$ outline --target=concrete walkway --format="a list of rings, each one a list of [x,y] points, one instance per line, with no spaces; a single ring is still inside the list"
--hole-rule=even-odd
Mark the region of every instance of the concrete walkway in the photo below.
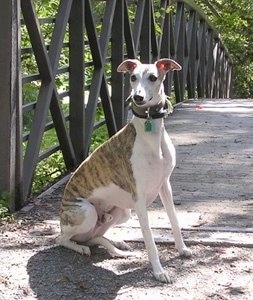
[[[172,139],[177,151],[177,165],[171,179],[175,203],[184,235],[189,244],[197,243],[231,245],[253,247],[253,100],[199,100],[197,101],[189,101],[176,107],[173,114],[166,119],[166,127]],[[162,242],[173,242],[168,221],[159,199],[149,209],[150,220],[156,239]],[[127,223],[111,232],[109,236],[116,236],[120,233],[121,237],[127,240],[142,240],[138,221],[134,213],[132,219]]]

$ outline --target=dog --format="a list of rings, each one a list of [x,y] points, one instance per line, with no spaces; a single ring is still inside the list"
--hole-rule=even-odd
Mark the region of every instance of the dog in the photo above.
[[[157,60],[154,64],[142,64],[138,59],[127,59],[118,66],[117,71],[130,74],[131,92],[131,106],[133,114],[132,120],[122,129],[92,153],[74,172],[66,186],[61,204],[60,215],[61,234],[57,239],[57,244],[73,250],[79,253],[87,255],[91,254],[89,246],[96,245],[102,245],[114,256],[126,256],[135,255],[134,251],[126,251],[127,246],[124,241],[114,244],[103,236],[112,226],[126,222],[129,218],[132,209],[136,210],[148,255],[153,271],[154,276],[159,282],[170,283],[171,279],[167,272],[162,268],[148,219],[147,208],[156,198],[159,194],[170,221],[175,240],[175,245],[181,255],[188,257],[192,254],[186,246],[182,237],[175,210],[170,182],[170,176],[176,162],[175,149],[164,127],[164,118],[167,113],[164,108],[167,97],[164,92],[163,82],[168,71],[180,70],[181,66],[173,60],[165,58]]]

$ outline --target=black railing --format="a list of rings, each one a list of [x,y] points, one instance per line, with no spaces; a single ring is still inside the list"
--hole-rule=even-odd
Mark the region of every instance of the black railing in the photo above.
[[[162,57],[170,57],[182,64],[182,71],[168,75],[164,85],[166,93],[175,97],[176,103],[188,98],[229,98],[230,91],[232,62],[227,50],[220,40],[219,35],[200,9],[191,1],[171,1],[161,0],[158,7],[157,1],[147,0],[130,1],[124,0],[93,1],[89,0],[60,0],[56,15],[39,20],[32,0],[18,0],[0,3],[0,37],[2,42],[6,40],[0,47],[0,64],[1,70],[11,67],[12,84],[5,76],[10,74],[0,74],[0,85],[5,109],[9,111],[2,119],[0,131],[4,133],[4,143],[10,145],[0,153],[0,162],[7,176],[0,175],[0,190],[10,192],[13,209],[20,207],[30,192],[33,178],[38,162],[58,151],[62,153],[67,170],[73,169],[87,156],[93,130],[102,124],[106,123],[109,135],[112,135],[125,124],[128,109],[124,102],[130,90],[127,77],[115,71],[124,58],[138,58],[143,62],[151,62]],[[23,73],[22,79],[23,91],[29,91],[29,84],[38,91],[23,102],[23,118],[28,114],[31,121],[21,133],[21,74],[19,70],[20,61],[22,65]],[[57,132],[57,142],[46,149],[40,148],[44,133],[53,129]],[[105,117],[105,121],[95,122],[95,116],[98,104],[102,105]],[[22,29],[21,42],[28,32],[29,39],[20,51],[19,45],[20,28]],[[63,90],[57,82],[63,77],[67,87]],[[94,8],[99,5],[99,14],[94,15]],[[25,68],[31,61],[34,68]],[[20,20],[18,11],[21,7],[22,17]],[[43,26],[48,26],[49,30],[43,31]],[[28,73],[24,71],[34,69]],[[21,141],[24,147],[22,152]],[[17,45],[12,41],[18,41]]]

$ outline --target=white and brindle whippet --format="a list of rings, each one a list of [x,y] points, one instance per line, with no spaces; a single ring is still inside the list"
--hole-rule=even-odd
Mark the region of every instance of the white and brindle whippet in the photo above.
[[[112,256],[132,256],[134,252],[126,251],[126,245],[123,241],[114,244],[103,236],[110,227],[125,222],[129,219],[131,209],[136,210],[148,254],[149,260],[152,265],[155,278],[162,282],[171,282],[170,277],[161,266],[157,250],[148,220],[147,208],[156,198],[159,194],[170,221],[175,240],[175,245],[181,255],[190,256],[191,252],[185,245],[182,237],[175,210],[170,182],[170,176],[176,162],[175,149],[165,129],[163,119],[166,114],[164,108],[167,97],[164,92],[163,82],[168,71],[181,70],[181,66],[172,59],[161,59],[152,64],[143,64],[135,59],[127,59],[118,66],[118,72],[129,72],[132,90],[131,94],[133,118],[127,125],[91,154],[79,167],[73,174],[66,186],[61,205],[60,214],[61,233],[57,240],[58,244],[82,254],[91,255],[89,246],[97,244],[103,245]]]

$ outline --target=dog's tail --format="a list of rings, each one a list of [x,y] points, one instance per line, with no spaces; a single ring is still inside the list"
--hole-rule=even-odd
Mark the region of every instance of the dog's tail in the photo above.
[[[124,257],[135,256],[137,255],[136,252],[126,251],[121,250],[114,246],[111,241],[104,237],[97,237],[88,241],[88,242],[85,244],[89,246],[100,245],[106,248],[112,257]]]

